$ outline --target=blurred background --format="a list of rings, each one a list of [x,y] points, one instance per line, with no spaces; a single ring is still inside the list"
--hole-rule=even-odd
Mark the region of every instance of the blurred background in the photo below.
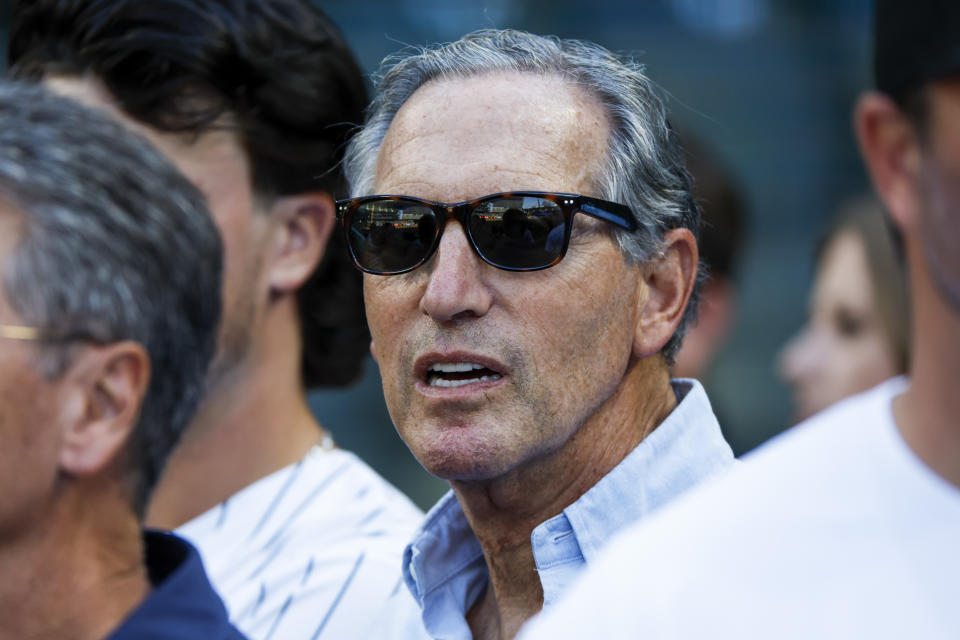
[[[666,94],[673,123],[685,138],[696,139],[697,155],[710,156],[739,192],[743,239],[736,251],[731,278],[735,299],[732,332],[702,377],[734,452],[741,455],[791,425],[789,389],[776,376],[776,353],[804,321],[817,241],[838,206],[867,188],[851,128],[851,110],[857,93],[869,85],[869,0],[575,0],[329,0],[318,3],[341,27],[371,78],[383,58],[405,47],[450,41],[473,29],[513,27],[563,37],[589,39],[640,61]],[[423,507],[429,507],[447,486],[425,473],[396,435],[385,409],[376,365],[369,361],[363,381],[348,391],[313,393],[310,403],[340,446],[356,452]],[[5,39],[10,7],[0,0],[0,28]]]

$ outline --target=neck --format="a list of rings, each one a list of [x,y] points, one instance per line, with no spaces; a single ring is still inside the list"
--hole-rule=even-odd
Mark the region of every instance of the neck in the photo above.
[[[0,640],[39,640],[69,638],[73,640],[98,640],[108,635],[149,593],[150,588],[144,564],[140,528],[127,500],[114,486],[82,487],[72,484],[57,495],[55,504],[37,505],[47,512],[19,535],[4,536],[0,540],[0,613]]]
[[[957,382],[960,378],[960,312],[944,300],[929,276],[926,261],[919,252],[919,247],[908,246],[908,257],[911,267],[911,293],[913,310],[912,349],[909,389],[894,402],[894,417],[904,439],[917,455],[934,471],[949,482],[960,488],[960,429],[955,416],[960,415],[960,395],[956,391]]]
[[[490,577],[486,593],[470,612],[468,619],[475,638],[513,638],[523,623],[542,608],[543,591],[536,568],[530,536],[535,528],[577,500],[615,467],[666,418],[676,405],[666,368],[659,356],[633,362],[619,387],[562,448],[549,456],[491,481],[475,482],[452,481],[451,485],[482,548]]]
[[[172,530],[200,515],[256,481],[301,459],[322,437],[322,429],[307,406],[301,373],[301,339],[295,298],[289,296],[274,303],[243,361],[217,381],[208,392],[195,418],[169,460],[162,478],[153,495],[147,517],[148,526]]]

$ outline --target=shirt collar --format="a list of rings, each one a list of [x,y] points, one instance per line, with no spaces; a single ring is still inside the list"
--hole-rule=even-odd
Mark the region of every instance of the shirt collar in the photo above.
[[[679,401],[670,415],[619,464],[575,502],[549,521],[567,519],[575,534],[585,559],[592,560],[615,532],[645,516],[709,476],[728,467],[733,462],[733,453],[724,438],[702,385],[692,379],[676,379],[671,382]]]
[[[153,591],[108,638],[112,640],[169,640],[179,638],[241,638],[238,632],[230,625],[224,605],[210,584],[197,551],[186,541],[174,535],[155,531],[145,531],[144,536],[145,559]]]
[[[678,379],[671,382],[679,401],[672,413],[618,465],[582,496],[561,513],[538,526],[531,535],[533,551],[544,590],[545,606],[549,606],[609,539],[624,526],[640,519],[700,481],[732,464],[734,455],[723,437],[703,387],[695,380]],[[422,526],[405,550],[403,568],[405,582],[422,610],[424,621],[433,637],[456,637],[456,632],[444,633],[444,627],[463,625],[462,617],[487,585],[487,572],[481,549],[453,492],[448,492],[428,513]]]

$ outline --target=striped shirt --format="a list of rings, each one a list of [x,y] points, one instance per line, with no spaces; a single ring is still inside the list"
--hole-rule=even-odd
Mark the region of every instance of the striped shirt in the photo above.
[[[401,582],[400,565],[403,548],[422,519],[420,510],[352,453],[319,445],[301,460],[258,481],[176,530],[199,549],[209,577],[226,603],[231,621],[253,640],[339,639],[361,637],[381,607]]]

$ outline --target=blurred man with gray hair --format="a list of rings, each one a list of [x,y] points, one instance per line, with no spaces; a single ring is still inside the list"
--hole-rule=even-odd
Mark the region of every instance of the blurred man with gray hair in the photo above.
[[[339,448],[307,404],[306,390],[347,385],[359,376],[369,342],[361,304],[361,279],[335,232],[335,198],[346,195],[341,165],[345,144],[368,102],[362,74],[338,27],[309,0],[18,0],[12,15],[8,61],[13,76],[38,82],[103,111],[154,143],[204,194],[224,245],[223,312],[218,349],[208,375],[205,397],[150,501],[147,523],[176,531],[195,544],[236,625],[259,640],[355,637],[398,584],[397,568],[405,541],[422,519],[422,512],[352,453]]]
[[[141,531],[140,524],[150,495],[170,453],[195,412],[215,345],[220,311],[221,241],[200,193],[148,143],[100,115],[36,87],[1,84],[0,89],[0,399],[0,576],[0,638],[142,639],[236,639],[242,636],[229,624],[225,608],[208,581],[197,553],[187,542],[168,534]]]
[[[347,172],[354,198],[338,202],[338,215],[356,265],[365,272],[365,304],[388,407],[400,435],[427,470],[449,481],[452,491],[434,507],[404,554],[405,585],[375,637],[511,638],[526,619],[554,601],[615,532],[733,461],[702,389],[695,381],[670,381],[668,370],[693,311],[699,272],[696,236],[699,218],[681,152],[661,102],[641,68],[593,44],[511,31],[480,31],[450,44],[399,59],[382,79],[366,125],[348,149]]]

